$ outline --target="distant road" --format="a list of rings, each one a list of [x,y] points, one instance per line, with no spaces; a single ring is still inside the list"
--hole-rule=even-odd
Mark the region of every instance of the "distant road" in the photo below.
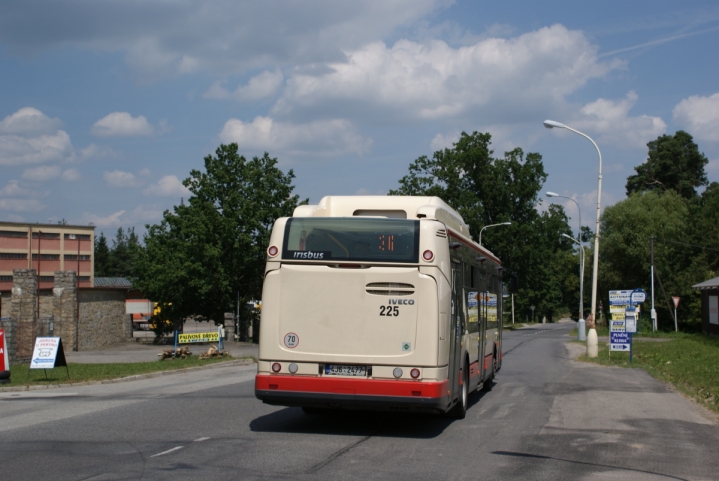
[[[200,480],[269,479],[516,480],[706,480],[719,478],[719,427],[689,402],[640,370],[598,367],[570,361],[565,344],[571,324],[548,324],[504,334],[504,364],[492,391],[475,395],[465,420],[451,420],[436,416],[359,413],[348,412],[324,416],[306,416],[300,409],[265,406],[253,397],[254,366],[224,367],[129,382],[36,391],[0,393],[0,480]]]

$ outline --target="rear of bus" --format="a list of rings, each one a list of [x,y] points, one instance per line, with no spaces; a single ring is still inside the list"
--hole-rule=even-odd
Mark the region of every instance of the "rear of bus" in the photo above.
[[[364,217],[293,217],[277,219],[272,233],[263,289],[258,371],[255,387],[256,396],[267,404],[316,408],[394,409],[445,412],[452,403],[448,371],[447,312],[440,312],[440,305],[448,306],[450,293],[448,240],[445,225],[437,220]]]

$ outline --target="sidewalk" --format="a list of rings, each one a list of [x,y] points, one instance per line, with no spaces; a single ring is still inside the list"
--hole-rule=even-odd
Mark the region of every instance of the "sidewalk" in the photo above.
[[[71,363],[97,364],[104,363],[121,363],[150,362],[159,360],[158,354],[167,349],[173,349],[174,345],[161,345],[143,344],[133,341],[111,345],[100,349],[88,351],[70,352],[65,353],[67,361]],[[224,343],[225,350],[229,352],[231,356],[237,358],[251,356],[258,357],[258,344],[228,341]],[[206,352],[213,343],[205,344],[185,344],[181,346],[189,346],[191,352],[196,355]]]

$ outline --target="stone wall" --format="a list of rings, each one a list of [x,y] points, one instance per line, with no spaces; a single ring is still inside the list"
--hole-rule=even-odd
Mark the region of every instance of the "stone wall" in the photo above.
[[[121,342],[132,336],[130,315],[125,314],[125,301],[126,291],[113,289],[80,290],[79,342],[79,350],[88,350],[103,346]]]
[[[10,317],[11,305],[11,292],[10,291],[6,292],[0,292],[0,317],[5,318]]]
[[[21,360],[30,359],[32,354],[33,346],[33,341],[36,335],[37,325],[37,278],[35,269],[18,269],[13,272],[13,285],[11,299],[11,311],[10,316],[15,324],[15,346],[14,350],[16,359]]]
[[[14,270],[13,275],[13,287],[7,302],[3,299],[3,312],[7,307],[7,315],[10,319],[0,321],[0,327],[6,331],[8,350],[12,362],[26,362],[31,358],[35,336],[58,336],[62,338],[63,346],[66,351],[89,350],[127,340],[132,338],[132,325],[130,316],[125,313],[126,289],[80,289],[79,294],[79,307],[75,273],[71,271],[55,271],[55,289],[37,292],[37,279],[35,270]],[[77,315],[79,309],[79,320]]]

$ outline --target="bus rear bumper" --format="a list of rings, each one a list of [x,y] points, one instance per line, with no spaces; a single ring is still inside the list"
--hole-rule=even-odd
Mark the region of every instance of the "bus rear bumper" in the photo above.
[[[336,408],[424,411],[445,412],[450,404],[449,381],[420,381],[335,378],[308,376],[297,376],[258,374],[255,380],[255,396],[267,404],[275,405]]]

